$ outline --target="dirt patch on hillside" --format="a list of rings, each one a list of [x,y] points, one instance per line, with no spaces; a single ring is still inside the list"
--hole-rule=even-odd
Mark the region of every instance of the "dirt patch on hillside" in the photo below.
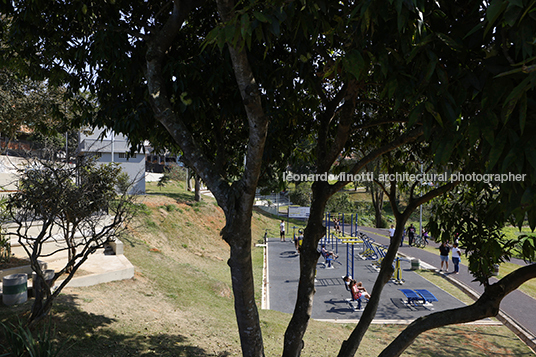
[[[88,329],[83,337],[87,341],[93,339],[101,340],[101,336],[108,336],[109,342],[94,344],[94,350],[86,354],[74,346],[77,356],[103,355],[111,350],[120,355],[183,355],[182,351],[190,351],[192,356],[238,356],[241,352],[236,342],[230,342],[226,335],[211,329],[211,323],[203,316],[197,315],[195,309],[189,311],[181,310],[171,298],[161,293],[151,280],[137,272],[133,279],[80,288],[64,288],[63,304],[75,303],[77,309],[93,319],[93,325],[84,322]],[[77,319],[69,311],[55,316],[59,319]],[[224,294],[231,294],[228,290]]]
[[[177,204],[177,201],[174,199],[166,196],[160,195],[142,195],[144,196],[139,196],[139,198],[137,199],[139,203],[142,203],[151,208],[163,206],[170,204]]]

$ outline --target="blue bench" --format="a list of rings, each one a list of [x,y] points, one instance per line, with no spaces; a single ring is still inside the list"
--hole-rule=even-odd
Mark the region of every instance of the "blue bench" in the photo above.
[[[417,289],[413,290],[409,289],[398,289],[404,294],[407,299],[407,304],[410,304],[416,307],[421,306],[428,308],[433,302],[437,302],[438,300],[432,293],[425,289]]]
[[[407,304],[410,304],[414,306],[417,306],[417,303],[422,300],[422,297],[419,295],[414,291],[410,289],[399,289],[405,296],[407,299]]]
[[[438,300],[432,293],[425,289],[415,289],[414,291],[421,296],[424,301],[428,303],[437,302]]]

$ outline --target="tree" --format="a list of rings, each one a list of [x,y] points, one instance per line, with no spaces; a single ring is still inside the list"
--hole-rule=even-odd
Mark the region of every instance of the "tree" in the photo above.
[[[382,214],[383,207],[384,203],[384,191],[379,188],[373,181],[368,181],[370,182],[366,182],[368,188],[369,188],[372,200],[372,205],[374,210],[375,218],[375,228],[385,228],[384,220]],[[376,160],[376,161],[367,166],[367,171],[372,172],[376,178],[381,172],[381,160]]]
[[[460,4],[443,1],[305,2],[243,2],[217,1],[220,22],[211,2],[174,1],[172,7],[163,2],[116,2],[99,5],[65,4],[43,1],[8,3],[5,14],[14,14],[8,37],[19,58],[33,60],[19,64],[19,68],[27,68],[32,75],[49,76],[53,83],[69,82],[72,90],[86,87],[98,96],[99,108],[96,120],[128,134],[135,143],[148,134],[153,141],[179,145],[188,160],[215,196],[226,215],[226,226],[221,235],[231,246],[230,264],[238,325],[244,356],[262,356],[262,336],[254,299],[250,252],[251,247],[250,216],[254,191],[263,174],[283,169],[287,153],[304,133],[310,133],[315,143],[315,172],[330,173],[337,158],[346,156],[358,147],[366,147],[365,154],[348,172],[355,175],[376,158],[415,142],[429,150],[428,157],[436,166],[461,157],[459,164],[472,165],[474,147],[486,150],[490,166],[502,155],[507,142],[515,142],[516,136],[505,134],[516,116],[524,143],[528,132],[522,130],[532,118],[531,85],[535,75],[531,68],[532,18],[527,16],[534,5],[495,0],[489,2],[471,1]],[[312,185],[313,199],[300,262],[300,280],[295,312],[285,335],[284,356],[298,356],[303,346],[302,338],[308,326],[314,293],[314,269],[318,260],[317,243],[326,231],[322,224],[326,201],[348,183],[344,180],[336,183],[316,182]],[[366,317],[351,340],[345,343],[340,355],[353,355],[378,303],[383,281],[378,280],[377,299],[367,304]],[[418,204],[447,191],[452,185],[414,199],[398,218],[394,242],[401,240],[401,224]],[[515,157],[523,164],[533,162],[534,152],[516,145]],[[396,250],[394,246],[389,251],[381,276],[386,277]],[[206,43],[217,43],[220,52]]]
[[[66,99],[67,91],[63,88],[55,88],[42,81],[35,81],[19,76],[15,72],[2,68],[0,72],[0,108],[0,115],[1,135],[9,139],[15,139],[22,128],[30,130],[38,141],[50,140],[59,133],[63,134],[72,131],[76,126],[74,120],[75,102]],[[65,141],[58,145],[60,150],[65,147]],[[70,141],[70,149],[74,141]]]
[[[87,118],[112,127],[118,132],[128,133],[131,141],[136,144],[147,138],[163,147],[179,146],[188,163],[208,186],[226,214],[226,225],[222,232],[223,239],[229,243],[231,250],[229,264],[233,278],[233,288],[238,325],[244,355],[258,356],[263,354],[262,339],[255,300],[251,259],[251,241],[250,220],[256,187],[259,177],[268,124],[260,99],[261,93],[252,73],[245,51],[233,46],[221,53],[217,50],[201,51],[206,32],[212,28],[217,14],[214,2],[203,8],[204,1],[177,1],[171,4],[163,1],[149,6],[141,1],[134,5],[126,1],[118,1],[89,7],[81,3],[58,3],[43,1],[39,10],[25,2],[3,4],[7,13],[16,15],[8,20],[10,30],[26,28],[29,34],[35,29],[45,41],[42,46],[30,40],[22,47],[14,30],[9,40],[17,45],[18,58],[41,57],[34,62],[18,62],[18,69],[27,69],[29,74],[37,78],[48,78],[51,84],[69,83],[69,89],[75,92],[83,87],[96,95],[99,107],[95,116],[90,107],[87,111]],[[226,22],[232,15],[234,3],[228,1],[219,1],[217,10]],[[49,63],[40,68],[30,66],[42,60]],[[63,21],[72,15],[77,21]],[[43,49],[38,55],[35,45]],[[59,63],[51,58],[64,58]],[[244,106],[236,105],[243,100]]]
[[[15,228],[6,234],[16,237],[28,255],[32,269],[38,275],[34,285],[35,299],[29,319],[30,323],[46,316],[50,310],[54,300],[73,277],[76,272],[89,256],[115,239],[126,228],[125,224],[131,217],[133,206],[132,202],[133,196],[128,196],[128,175],[122,174],[120,168],[111,164],[99,166],[90,160],[73,167],[69,164],[39,160],[20,172],[21,178],[18,184],[18,191],[9,197],[6,209],[10,219],[15,223]],[[68,258],[64,267],[50,280],[45,279],[44,272],[39,262],[42,257],[55,255],[64,251],[68,251]],[[57,279],[65,274],[65,278],[53,293],[51,289]],[[52,251],[46,248],[47,244],[64,241],[64,244],[55,245]],[[35,235],[31,233],[31,228],[40,226],[39,233]],[[124,189],[117,193],[118,188]]]

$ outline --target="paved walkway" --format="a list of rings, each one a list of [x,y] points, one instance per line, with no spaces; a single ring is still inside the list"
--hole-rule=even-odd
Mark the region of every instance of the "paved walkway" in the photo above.
[[[449,293],[434,285],[411,270],[411,263],[409,259],[401,259],[403,286],[392,280],[384,287],[375,320],[376,323],[408,323],[421,316],[429,314],[431,310],[439,311],[464,306],[464,304]],[[317,266],[316,289],[313,306],[312,317],[316,319],[336,321],[358,320],[363,311],[355,311],[349,304],[350,293],[346,289],[342,277],[347,274],[346,245],[339,244],[337,254],[340,256],[332,269],[325,268],[321,259]],[[299,257],[290,241],[282,242],[277,238],[270,238],[268,242],[268,308],[287,313],[292,313],[295,306],[299,275]],[[358,281],[362,281],[365,287],[371,291],[378,274],[371,261],[358,258],[354,259],[354,276]],[[405,304],[406,297],[399,289],[428,289],[439,301],[428,307],[416,307]],[[487,319],[481,323],[494,323]],[[355,253],[363,251],[359,246]],[[337,248],[327,247],[334,250]]]
[[[401,262],[404,284],[399,285],[392,281],[385,285],[374,323],[399,323],[406,324],[418,317],[429,314],[431,310],[439,311],[464,306],[464,304],[445,291],[435,286],[410,269],[410,260],[417,259],[428,268],[437,270],[440,264],[439,253],[432,253],[422,249],[408,246],[407,243],[399,249],[400,256],[406,257]],[[280,242],[278,238],[268,239],[267,255],[268,267],[268,282],[267,286],[268,304],[267,308],[292,314],[295,306],[299,273],[299,257],[290,241]],[[311,318],[342,322],[355,322],[361,315],[362,311],[356,311],[348,304],[350,293],[346,290],[342,277],[347,274],[346,251],[345,245],[339,245],[338,260],[333,269],[326,269],[321,262],[317,266],[316,290]],[[500,320],[511,329],[532,348],[536,348],[536,300],[517,289],[508,295],[501,304]],[[413,307],[406,304],[401,288],[418,289],[427,289],[435,295],[439,301],[434,303],[432,307]],[[475,296],[480,296],[484,289],[478,282],[474,281],[462,259],[460,273],[456,275],[442,273],[445,277]],[[354,275],[357,280],[363,282],[365,287],[371,290],[378,273],[372,266],[371,261],[355,259]],[[387,245],[389,241],[387,230],[364,227],[359,227],[359,231],[364,231],[378,243]],[[474,323],[496,324],[488,318]],[[526,263],[520,260],[515,260],[511,262],[521,265]],[[437,243],[431,241],[431,246],[438,247]],[[450,271],[454,269],[451,264]]]

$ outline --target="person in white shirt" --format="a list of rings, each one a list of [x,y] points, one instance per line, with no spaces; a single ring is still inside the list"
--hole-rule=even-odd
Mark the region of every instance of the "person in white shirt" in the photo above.
[[[284,220],[281,220],[280,227],[280,240],[283,242],[285,242],[285,227]]]
[[[391,240],[394,237],[395,231],[394,225],[391,225],[391,226],[389,230],[389,236]]]
[[[454,267],[454,274],[458,274],[459,272],[459,264],[461,260],[461,251],[458,247],[458,243],[454,243],[452,249],[452,259]]]

